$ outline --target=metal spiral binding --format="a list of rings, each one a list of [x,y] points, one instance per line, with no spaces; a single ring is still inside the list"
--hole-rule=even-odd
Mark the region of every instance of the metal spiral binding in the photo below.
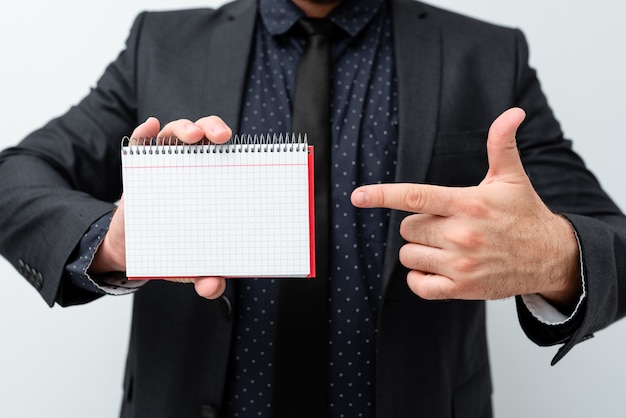
[[[155,154],[225,153],[258,152],[281,152],[306,151],[308,143],[307,135],[299,133],[275,134],[238,134],[225,144],[216,144],[211,142],[206,138],[194,144],[188,144],[175,137],[139,138],[132,138],[125,136],[122,140],[122,151],[124,155]]]

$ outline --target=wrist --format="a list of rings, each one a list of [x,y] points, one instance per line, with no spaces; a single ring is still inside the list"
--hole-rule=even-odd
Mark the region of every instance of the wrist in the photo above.
[[[565,217],[558,215],[561,222],[561,234],[555,234],[559,250],[555,259],[557,262],[551,276],[550,288],[538,294],[545,299],[561,312],[567,315],[574,310],[584,290],[582,277],[580,249],[578,238],[573,227]]]
[[[121,272],[125,271],[125,261],[124,252],[119,250],[120,246],[114,243],[112,243],[108,233],[107,234],[96,251],[87,273],[98,274],[114,272]]]

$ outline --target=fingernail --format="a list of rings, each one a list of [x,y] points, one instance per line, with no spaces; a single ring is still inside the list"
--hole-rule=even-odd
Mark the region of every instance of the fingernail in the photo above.
[[[368,194],[363,191],[358,191],[354,193],[353,192],[352,199],[353,203],[357,206],[361,206],[366,204],[367,200],[367,195]]]
[[[218,133],[224,132],[228,130],[228,127],[222,124],[216,124],[213,129],[213,133],[220,134]]]
[[[188,124],[185,128],[185,132],[190,133],[199,129],[195,124]]]

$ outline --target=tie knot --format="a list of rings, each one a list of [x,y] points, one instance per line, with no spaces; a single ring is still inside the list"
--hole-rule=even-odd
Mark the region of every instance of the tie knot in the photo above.
[[[321,35],[329,39],[331,39],[338,34],[340,30],[333,22],[328,19],[321,18],[317,18],[303,17],[297,21],[296,26],[301,32],[307,36]]]

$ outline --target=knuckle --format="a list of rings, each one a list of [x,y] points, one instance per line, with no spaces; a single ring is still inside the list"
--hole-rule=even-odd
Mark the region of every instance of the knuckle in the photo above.
[[[423,207],[424,207],[426,198],[426,194],[422,192],[420,188],[411,187],[406,193],[404,198],[404,202],[407,208],[414,210],[418,210]]]
[[[457,229],[452,232],[446,237],[448,241],[454,244],[459,247],[463,248],[467,248],[474,249],[481,247],[485,244],[485,238],[482,232],[475,229],[469,228],[460,228],[462,229]]]
[[[474,259],[470,257],[466,256],[460,256],[455,259],[451,262],[453,270],[458,272],[466,276],[473,275],[478,271],[480,264]]]

